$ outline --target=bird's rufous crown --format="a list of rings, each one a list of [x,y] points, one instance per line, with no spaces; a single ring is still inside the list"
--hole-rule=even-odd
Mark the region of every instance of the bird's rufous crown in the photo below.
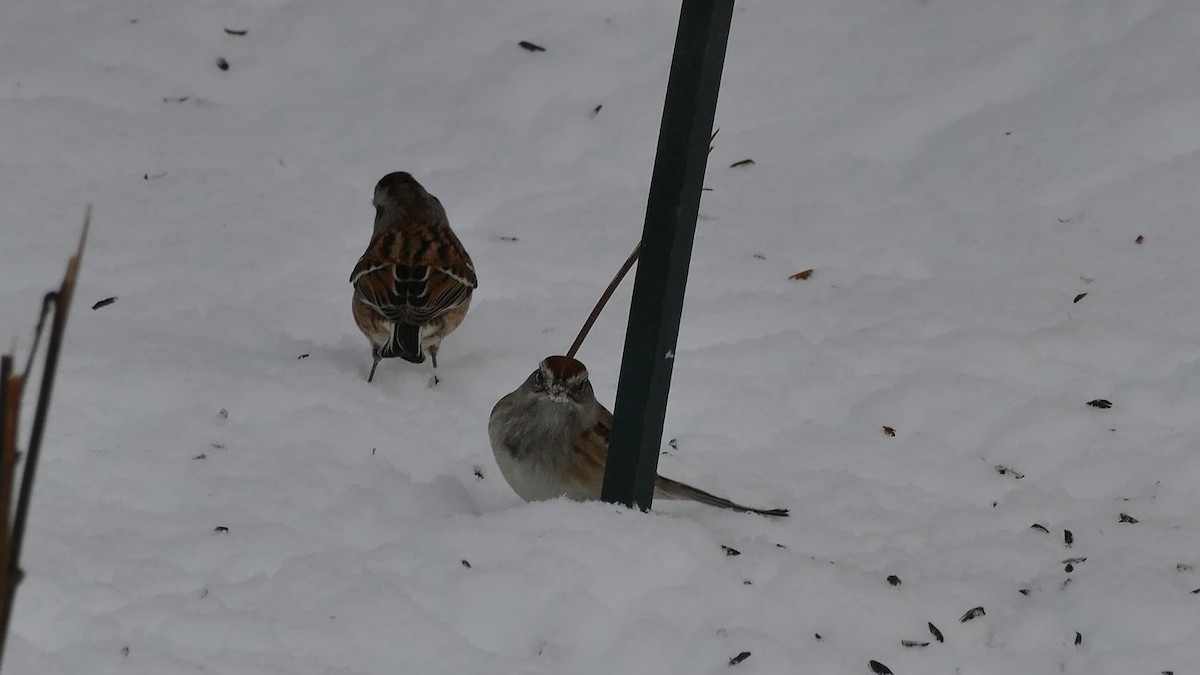
[[[541,362],[540,367],[549,378],[566,382],[576,382],[588,379],[588,372],[585,366],[579,361],[570,357],[557,355],[548,357]]]

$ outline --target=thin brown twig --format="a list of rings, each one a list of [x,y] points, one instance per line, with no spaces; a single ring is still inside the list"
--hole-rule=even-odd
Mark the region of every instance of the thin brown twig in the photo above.
[[[1,548],[6,548],[0,564],[5,566],[0,584],[3,588],[0,606],[0,661],[4,654],[15,590],[23,575],[20,565],[20,555],[34,481],[67,320],[91,219],[90,204],[85,212],[83,228],[76,254],[69,259],[60,289],[47,295],[43,302],[43,312],[35,333],[34,345],[24,374],[12,374],[12,356],[5,356],[0,366],[6,376],[3,380],[3,432],[0,437],[5,446],[0,449],[6,475],[2,478],[8,482],[2,491],[10,500],[15,469],[16,449],[16,424],[24,381],[28,379],[34,356],[44,328],[47,309],[52,305],[54,309],[42,372],[42,378],[24,462],[24,469],[10,531],[7,518],[0,522],[3,528]],[[9,501],[5,499],[4,510],[8,509]]]
[[[24,376],[28,377],[32,371],[34,359],[38,352],[40,341],[44,331],[47,317],[51,315],[51,311],[58,296],[58,291],[50,291],[45,294],[38,322],[35,328],[33,340],[27,359],[24,371]]]
[[[607,287],[581,329],[566,355],[573,358],[582,344],[588,333],[606,304],[624,277],[638,259],[640,252],[640,241]]]
[[[14,358],[12,354],[5,354],[0,359],[0,522],[4,527],[5,536],[10,516],[13,480],[13,464],[9,462],[10,452],[15,456],[21,379],[20,375],[14,375],[13,370]],[[7,536],[0,537],[0,545],[7,547]],[[0,561],[7,560],[6,552],[0,552]]]
[[[24,375],[13,372],[14,358],[12,354],[5,354],[0,360],[0,524],[3,524],[5,535],[10,522],[16,460],[20,401],[24,382]],[[8,560],[6,551],[0,551],[0,561]],[[0,538],[0,545],[7,547],[8,543],[6,536]]]
[[[565,356],[573,358],[606,304],[632,266],[638,259],[640,252],[640,242],[624,263],[599,299],[593,310],[585,322],[575,340]],[[718,128],[711,133],[709,152],[713,149],[712,143],[721,129]]]
[[[0,359],[0,529],[0,560],[6,564],[11,554],[10,515],[15,477],[17,425],[19,418],[19,407],[23,377],[13,372],[14,358],[12,354],[5,354]],[[0,579],[0,619],[6,627],[16,583],[7,578]],[[0,636],[0,646],[4,645],[4,636]]]
[[[91,210],[90,204],[86,209],[83,228],[77,253],[69,259],[67,269],[60,289],[54,302],[55,306],[38,399],[32,424],[13,527],[11,569],[18,569],[19,557],[34,479],[50,401],[52,395],[58,360],[77,275],[90,224]]]

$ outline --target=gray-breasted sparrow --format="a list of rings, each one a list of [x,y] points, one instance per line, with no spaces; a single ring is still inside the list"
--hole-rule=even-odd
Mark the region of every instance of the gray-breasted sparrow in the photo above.
[[[372,345],[373,364],[368,379],[370,383],[381,359],[396,357],[415,363],[423,363],[427,352],[432,359],[433,373],[430,384],[436,384],[437,354],[442,339],[458,327],[469,308],[472,292],[477,286],[477,277],[470,257],[451,229],[440,201],[428,192],[408,173],[396,172],[384,176],[376,185],[373,201],[376,214],[371,242],[349,278],[354,288],[352,308],[356,324]]]
[[[528,502],[563,497],[575,500],[599,500],[603,481],[612,415],[595,397],[586,368],[581,362],[567,356],[552,356],[545,359],[520,387],[500,400],[493,409],[489,422],[489,438],[501,473],[517,494]],[[788,516],[788,509],[759,509],[747,507],[679,482],[658,475],[655,484],[655,496],[659,498],[695,501],[716,507],[771,516]]]

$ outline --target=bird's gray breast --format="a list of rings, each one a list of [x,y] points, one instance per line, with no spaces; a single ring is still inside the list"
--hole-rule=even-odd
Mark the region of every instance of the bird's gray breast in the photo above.
[[[502,475],[517,494],[527,501],[551,499],[566,495],[571,497],[574,490],[567,480],[572,451],[572,415],[560,405],[546,402],[510,401],[508,406],[503,399],[489,420],[489,435],[494,454]]]

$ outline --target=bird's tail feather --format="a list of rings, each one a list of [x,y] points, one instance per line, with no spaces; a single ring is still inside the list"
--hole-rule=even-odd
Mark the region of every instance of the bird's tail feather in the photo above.
[[[691,486],[664,477],[658,476],[655,485],[655,496],[660,498],[689,500],[720,508],[775,517],[789,517],[789,509],[758,509],[741,505]]]
[[[380,350],[380,355],[385,358],[393,358],[397,357],[413,363],[422,363],[426,359],[420,345],[420,326],[398,322],[393,324],[392,333],[390,339]]]

